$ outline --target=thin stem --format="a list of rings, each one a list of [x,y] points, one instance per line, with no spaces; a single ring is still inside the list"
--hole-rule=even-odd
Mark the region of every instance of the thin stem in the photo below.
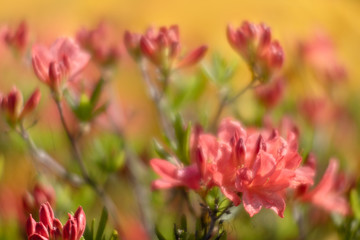
[[[211,125],[210,126],[211,129],[214,130],[220,117],[222,112],[226,106],[233,103],[234,102],[248,90],[255,87],[254,86],[257,80],[254,76],[253,79],[242,89],[236,94],[234,96],[230,97],[227,95],[224,96],[220,102],[219,106],[215,114]]]
[[[162,127],[165,132],[166,136],[171,140],[173,141],[175,138],[175,134],[171,126],[171,122],[170,121],[166,115],[163,108],[162,103],[164,92],[160,92],[158,88],[152,82],[148,73],[147,67],[145,62],[143,60],[139,65],[143,79],[144,80],[150,95],[150,96],[155,103],[160,119]],[[163,80],[166,85],[165,85],[163,90],[165,91],[169,80],[168,77]]]
[[[20,123],[19,128],[17,132],[22,138],[26,143],[31,152],[32,155],[35,162],[34,163],[35,165],[39,165],[44,168],[45,168],[59,177],[68,182],[72,185],[76,187],[78,187],[84,184],[84,182],[82,178],[75,174],[69,172],[61,165],[54,159],[43,150],[38,148],[24,127],[22,123]]]
[[[116,206],[112,200],[107,194],[104,189],[97,184],[90,176],[87,170],[83,161],[81,153],[77,142],[71,133],[67,124],[65,120],[62,106],[60,101],[55,100],[63,127],[66,133],[68,139],[70,143],[72,150],[74,156],[79,165],[81,173],[86,183],[91,187],[101,200],[107,209],[110,214],[119,233],[121,235],[122,233],[120,225],[120,221],[118,217],[118,211]]]

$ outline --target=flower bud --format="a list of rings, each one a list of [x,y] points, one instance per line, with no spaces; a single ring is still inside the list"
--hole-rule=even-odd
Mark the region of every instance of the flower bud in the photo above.
[[[31,213],[30,215],[26,222],[26,231],[28,236],[31,236],[34,232],[35,234],[35,229],[36,221],[33,219]]]
[[[48,203],[50,202],[45,202],[47,203],[42,204],[39,211],[39,216],[40,222],[42,222],[47,228],[52,229],[53,227],[54,214],[50,204]]]
[[[202,46],[198,48],[189,53],[189,54],[180,61],[177,64],[177,68],[181,68],[193,65],[195,64],[203,58],[207,50],[207,46]]]
[[[35,233],[48,239],[49,237],[48,231],[44,224],[42,222],[38,222],[37,224],[36,222],[35,229]]]
[[[77,238],[80,239],[80,238],[83,234],[85,230],[86,224],[86,217],[84,212],[81,206],[79,206],[79,207],[75,213],[74,216],[75,222],[76,220],[77,228]]]
[[[27,115],[33,111],[37,106],[40,100],[41,96],[41,91],[40,93],[39,89],[36,89],[32,94],[25,104],[25,105],[21,113],[19,118],[22,119]]]
[[[70,214],[68,220],[64,226],[63,231],[63,240],[77,240],[80,238],[77,238],[77,225],[75,220]]]

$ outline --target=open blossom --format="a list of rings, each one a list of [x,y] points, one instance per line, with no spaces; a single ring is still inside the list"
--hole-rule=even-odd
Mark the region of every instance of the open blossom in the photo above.
[[[161,70],[164,74],[168,74],[170,70],[174,69],[187,67],[195,64],[202,59],[206,52],[207,47],[203,45],[190,52],[182,58],[179,58],[181,49],[181,46],[179,36],[179,29],[177,25],[173,25],[168,28],[166,27],[161,27],[157,30],[153,28],[149,28],[144,35],[139,38],[139,35],[126,31],[124,37],[125,45],[129,53],[134,57],[138,56],[138,50],[140,48],[141,54]]]
[[[269,130],[263,131],[247,129],[243,128],[240,123],[230,119],[224,119],[220,125],[219,131],[218,135],[219,139],[227,143],[231,146],[232,150],[228,156],[223,156],[217,163],[214,180],[225,195],[237,205],[240,203],[239,193],[242,193],[242,199],[245,210],[252,216],[260,211],[262,207],[273,209],[282,218],[285,208],[285,194],[287,188],[294,188],[298,186],[302,183],[311,185],[313,175],[305,168],[299,167],[302,160],[297,150],[297,138],[295,133],[289,133],[286,139],[280,136],[276,130]]]
[[[209,134],[200,133],[198,128],[193,135],[191,141],[191,158],[192,164],[188,166],[175,165],[165,160],[159,159],[151,159],[150,164],[154,171],[161,176],[161,179],[155,180],[153,183],[153,189],[163,189],[181,186],[187,187],[191,189],[197,190],[202,187],[209,189],[213,186],[212,175],[211,169],[218,158],[220,158],[222,153],[221,149],[227,146],[223,144],[219,143],[215,137]]]
[[[308,64],[324,79],[334,83],[336,82],[340,82],[346,79],[347,75],[347,71],[344,65],[340,62],[339,58],[336,53],[334,44],[331,40],[331,38],[324,33],[319,32],[310,39],[306,41],[300,42],[299,49],[299,54],[301,58],[304,62]]]
[[[111,32],[109,26],[104,22],[100,22],[95,29],[87,29],[83,28],[78,31],[76,35],[76,39],[83,48],[91,52],[94,60],[103,65],[107,65],[111,64],[115,62],[120,58],[121,54],[120,48],[120,44],[112,41],[111,38]]]
[[[54,213],[49,203],[47,202],[42,204],[39,211],[39,215],[40,221],[36,222],[31,215],[29,217],[26,223],[26,229],[27,235],[29,240],[48,240],[52,239],[75,240],[79,240],[82,236],[85,230],[86,224],[86,217],[83,210],[80,206],[73,216],[69,213],[69,218],[64,227],[58,219],[54,217]]]
[[[284,60],[284,53],[282,48],[278,41],[271,39],[271,31],[269,27],[264,24],[255,24],[244,21],[241,26],[236,29],[229,25],[227,28],[227,36],[230,44],[244,59],[250,67],[258,80],[263,81],[267,81],[275,70],[281,68]]]
[[[0,108],[6,119],[9,124],[13,126],[34,110],[38,104],[40,100],[41,94],[39,90],[40,89],[36,89],[29,98],[24,105],[22,93],[15,87],[8,93],[9,94],[4,96],[0,94]]]
[[[32,49],[32,62],[34,71],[39,79],[43,82],[48,85],[53,92],[60,95],[61,87],[61,81],[64,79],[70,80],[76,75],[85,67],[88,62],[90,57],[87,53],[80,49],[78,45],[70,38],[59,38],[48,48],[45,46],[38,44],[34,45]]]
[[[349,188],[349,184],[343,175],[338,173],[338,169],[339,167],[337,159],[330,159],[329,165],[320,181],[313,189],[309,189],[309,186],[306,184],[300,185],[297,191],[297,196],[299,200],[305,202],[309,202],[327,211],[332,212],[336,212],[343,215],[348,215],[350,212],[350,208],[349,203],[344,195]],[[309,161],[309,167],[313,168],[313,171],[315,171],[315,158],[311,155],[311,161]]]

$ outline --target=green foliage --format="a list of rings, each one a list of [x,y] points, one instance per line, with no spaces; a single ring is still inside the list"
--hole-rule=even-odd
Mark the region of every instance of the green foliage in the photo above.
[[[105,231],[108,215],[107,211],[104,207],[102,211],[102,212],[98,226],[97,230],[95,230],[95,219],[92,220],[90,227],[89,228],[87,224],[84,234],[84,238],[87,240],[115,240],[119,239],[117,231],[114,230],[110,235],[108,238],[106,238]]]
[[[105,83],[104,79],[100,79],[93,90],[90,97],[88,96],[84,93],[81,94],[79,100],[75,100],[71,97],[69,93],[65,94],[66,99],[77,119],[82,122],[89,122],[102,113],[106,111],[108,103],[104,103],[99,106],[99,99]]]
[[[233,77],[237,68],[237,64],[234,62],[228,62],[218,53],[214,53],[212,57],[212,60],[210,66],[206,66],[203,68],[203,72],[207,75],[209,79],[213,81],[216,85],[221,86],[222,86],[228,83]]]

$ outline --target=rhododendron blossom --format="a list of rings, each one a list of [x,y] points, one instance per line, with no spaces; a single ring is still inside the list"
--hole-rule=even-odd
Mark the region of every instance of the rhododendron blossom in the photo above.
[[[337,159],[330,159],[329,165],[320,181],[313,189],[309,190],[309,186],[305,184],[300,186],[299,187],[300,193],[298,190],[298,198],[302,201],[311,203],[330,212],[336,212],[343,215],[348,215],[350,212],[350,207],[348,202],[344,195],[344,194],[349,188],[346,180],[343,175],[337,173],[339,167]],[[315,164],[313,163],[315,160],[314,158],[310,164],[315,172]]]
[[[278,41],[271,40],[271,31],[269,27],[264,24],[255,24],[244,21],[241,26],[236,29],[229,25],[227,29],[227,36],[230,44],[244,59],[252,70],[258,80],[263,81],[267,81],[273,72],[277,69],[281,68],[284,60],[284,53],[282,48]]]
[[[42,45],[38,44],[34,45],[32,49],[32,62],[34,71],[39,79],[50,87],[56,94],[60,94],[61,81],[64,79],[70,80],[76,76],[85,66],[89,62],[90,57],[87,53],[80,49],[78,45],[70,38],[59,38],[48,48]]]
[[[220,187],[224,194],[237,205],[241,202],[238,194],[242,192],[242,199],[245,210],[252,216],[260,211],[262,207],[273,209],[282,218],[285,207],[285,193],[287,188],[293,188],[302,183],[311,184],[313,182],[311,174],[308,174],[306,169],[299,167],[302,159],[297,151],[297,141],[296,134],[289,134],[286,140],[280,136],[276,130],[269,130],[261,131],[247,130],[242,127],[240,123],[230,119],[224,119],[220,125],[218,136],[220,140],[224,141],[230,145],[232,149],[231,153],[226,157],[220,158],[217,164],[215,181]]]

